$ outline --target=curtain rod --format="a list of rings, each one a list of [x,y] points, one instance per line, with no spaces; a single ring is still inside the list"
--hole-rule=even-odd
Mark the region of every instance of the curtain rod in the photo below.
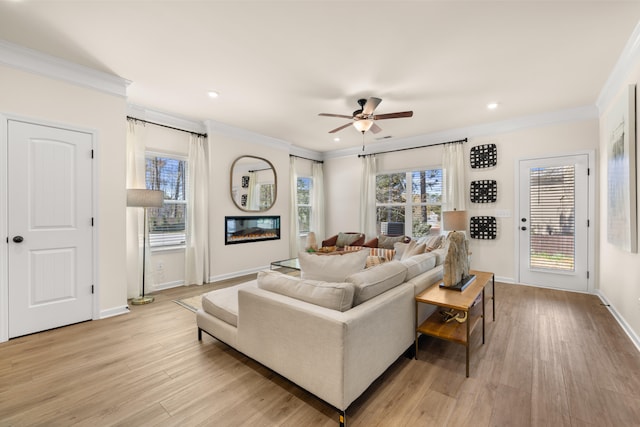
[[[445,142],[433,144],[429,144],[420,146],[404,148],[400,149],[385,151],[368,154],[359,154],[358,157],[364,157],[379,154],[384,154],[389,153],[409,150],[423,148],[449,144],[458,143],[463,143],[469,141],[465,137],[464,139]]]
[[[296,155],[290,154],[289,155],[290,157],[294,157],[306,160],[312,161],[317,163],[321,163],[322,165],[323,161],[322,160],[318,160],[304,157]]]
[[[273,170],[272,168],[264,168],[262,169],[248,170],[248,172],[258,172],[262,171]]]
[[[138,121],[143,123],[147,123],[153,125],[170,129],[188,133],[198,136],[203,136],[201,137],[207,138],[207,134],[206,133],[204,134],[196,132],[178,128],[158,123],[145,120],[130,116],[126,116],[127,120],[131,120]]]

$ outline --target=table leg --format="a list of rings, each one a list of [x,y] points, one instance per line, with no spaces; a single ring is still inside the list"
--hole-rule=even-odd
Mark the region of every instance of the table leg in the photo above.
[[[485,342],[485,290],[483,287],[482,292],[482,344],[486,343]]]
[[[416,302],[415,305],[415,348],[414,357],[416,361],[418,358],[418,340],[419,336],[418,329],[418,318],[419,320],[418,311],[418,302]]]
[[[466,376],[468,379],[469,375],[469,361],[470,353],[469,349],[470,331],[470,327],[471,319],[469,318],[469,314],[467,310],[466,332],[466,344],[465,342],[466,350]]]
[[[495,276],[496,275],[492,274],[492,300],[493,318],[494,323],[495,321],[495,301],[496,297],[495,292]]]

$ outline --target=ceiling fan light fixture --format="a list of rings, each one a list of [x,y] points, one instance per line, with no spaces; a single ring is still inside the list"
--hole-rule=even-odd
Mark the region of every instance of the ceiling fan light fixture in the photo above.
[[[366,132],[371,128],[373,124],[373,120],[367,119],[363,119],[361,120],[357,120],[353,122],[353,125],[359,132],[364,133]]]

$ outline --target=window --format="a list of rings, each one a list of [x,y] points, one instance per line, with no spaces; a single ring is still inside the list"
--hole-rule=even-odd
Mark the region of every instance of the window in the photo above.
[[[442,169],[429,169],[425,170],[412,171],[384,174],[377,174],[376,179],[376,196],[377,230],[379,234],[406,234],[416,238],[428,235],[431,227],[440,227],[442,195]]]
[[[150,247],[160,247],[184,245],[186,237],[186,216],[187,204],[186,199],[187,181],[187,160],[163,155],[147,154],[146,161],[146,189],[159,190],[164,191],[164,205],[160,208],[148,209],[149,233]]]
[[[298,225],[299,233],[305,235],[309,233],[310,229],[310,223],[312,207],[311,205],[312,177],[298,177],[297,182],[297,194],[298,216]]]

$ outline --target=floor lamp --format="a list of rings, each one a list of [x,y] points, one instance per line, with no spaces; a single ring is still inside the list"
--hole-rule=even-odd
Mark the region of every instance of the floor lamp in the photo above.
[[[145,281],[146,259],[146,236],[148,231],[147,226],[147,208],[157,208],[163,206],[164,193],[163,191],[142,189],[127,189],[127,207],[140,207],[144,208],[143,250],[143,257],[142,261],[143,265],[142,280],[142,296],[131,300],[131,304],[136,305],[148,304],[154,301],[154,298],[149,296],[145,296]]]

